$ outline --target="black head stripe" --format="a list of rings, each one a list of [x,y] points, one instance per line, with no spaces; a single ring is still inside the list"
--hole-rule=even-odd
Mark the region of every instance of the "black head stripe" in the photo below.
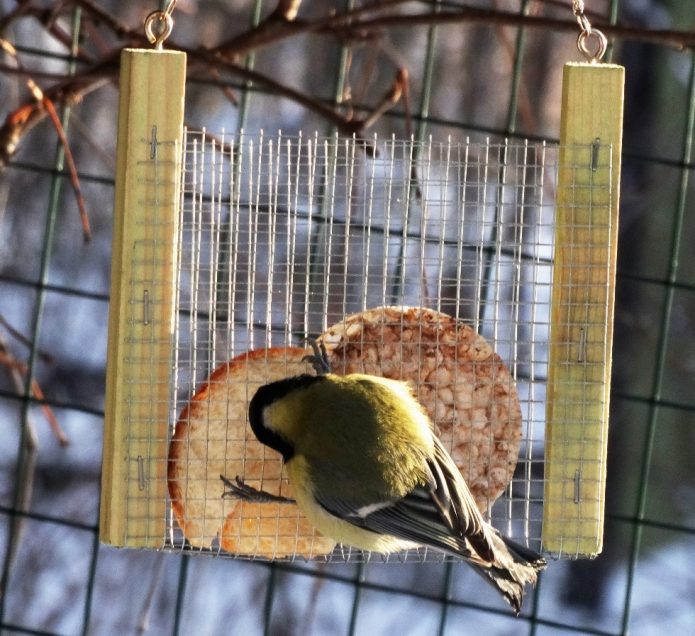
[[[263,410],[274,402],[284,397],[293,391],[308,387],[315,382],[325,380],[324,376],[316,376],[303,374],[267,384],[260,387],[256,392],[249,404],[249,422],[254,433],[260,442],[279,452],[286,463],[294,454],[294,448],[290,442],[276,432],[265,426],[263,415]]]

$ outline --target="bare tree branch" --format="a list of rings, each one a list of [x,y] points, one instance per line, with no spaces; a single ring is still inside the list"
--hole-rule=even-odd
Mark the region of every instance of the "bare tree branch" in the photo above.
[[[576,33],[578,29],[574,17],[560,18],[443,2],[438,4],[439,10],[433,13],[431,2],[408,0],[381,0],[343,11],[331,12],[307,21],[297,17],[301,0],[279,0],[274,10],[256,26],[213,47],[180,47],[174,40],[168,43],[169,48],[187,51],[189,59],[188,78],[201,76],[220,78],[214,81],[233,100],[230,84],[223,79],[225,75],[252,82],[266,90],[297,103],[320,116],[346,134],[358,134],[396,103],[395,93],[363,119],[343,114],[339,108],[285,84],[278,79],[244,67],[239,61],[249,53],[307,33],[334,38],[342,42],[378,41],[386,31],[394,29],[412,29],[437,25],[477,24],[518,27]],[[53,104],[73,104],[103,85],[116,80],[119,62],[119,49],[123,46],[148,46],[144,33],[125,24],[91,0],[66,0],[45,8],[24,1],[0,20],[0,32],[19,19],[32,18],[38,20],[51,35],[68,46],[70,41],[56,19],[71,7],[80,6],[93,34],[97,28],[104,29],[117,40],[116,48],[103,52],[106,43],[99,41],[100,55],[96,61],[82,46],[78,53],[78,60],[91,63],[90,67],[67,77],[58,78],[55,84],[44,89],[45,97]],[[0,131],[0,170],[8,163],[24,135],[48,114],[45,105],[32,100],[21,105],[8,115]],[[610,24],[598,16],[592,16],[592,24],[608,36],[671,46],[678,49],[695,48],[695,31],[645,29],[623,24]],[[403,5],[425,5],[427,10],[402,12]],[[21,71],[0,65],[0,72],[16,73]],[[37,77],[50,78],[50,74],[31,71]],[[544,0],[543,5],[558,6],[554,0]]]

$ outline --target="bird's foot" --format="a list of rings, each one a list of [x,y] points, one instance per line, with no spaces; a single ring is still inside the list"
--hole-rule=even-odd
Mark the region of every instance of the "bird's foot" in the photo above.
[[[310,363],[317,375],[325,375],[332,372],[326,349],[324,343],[316,340],[311,340],[310,344],[314,353],[311,355],[307,355],[302,358],[302,361]]]
[[[220,478],[227,489],[222,495],[223,498],[237,498],[246,501],[257,503],[295,503],[294,499],[272,494],[255,488],[247,484],[237,475],[233,481],[220,474]]]

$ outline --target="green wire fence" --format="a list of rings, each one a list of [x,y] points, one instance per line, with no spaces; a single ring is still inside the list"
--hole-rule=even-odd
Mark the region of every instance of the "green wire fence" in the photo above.
[[[626,66],[627,87],[620,246],[605,553],[592,562],[552,563],[517,619],[464,568],[452,563],[404,565],[246,562],[150,552],[119,551],[98,543],[98,452],[103,412],[103,370],[105,350],[110,229],[108,211],[94,216],[92,245],[83,249],[73,214],[75,203],[63,149],[49,124],[36,129],[0,175],[0,354],[0,413],[5,439],[0,445],[0,630],[20,634],[196,633],[269,634],[454,634],[477,630],[484,634],[646,634],[669,628],[675,633],[695,624],[695,612],[689,607],[694,577],[685,564],[695,556],[695,481],[688,450],[695,442],[695,257],[690,245],[694,230],[692,141],[695,124],[695,61],[691,49],[678,52],[660,40],[644,43],[668,21],[686,31],[695,25],[695,6],[674,1],[642,4],[642,15],[629,3],[612,0],[587,7],[608,25],[631,27],[633,37],[615,38],[609,55]],[[554,137],[553,97],[539,95],[528,76],[558,71],[574,54],[570,29],[543,30],[493,23],[464,30],[472,48],[458,49],[451,42],[463,35],[463,26],[431,23],[409,41],[403,34],[385,35],[389,60],[404,58],[411,75],[410,112],[398,107],[384,115],[379,125],[403,135],[410,126],[416,139],[450,134],[541,139]],[[333,133],[330,122],[299,116],[295,107],[281,106],[269,88],[247,77],[229,82],[236,104],[232,109],[209,96],[219,81],[213,74],[192,76],[188,112],[228,117],[240,128],[303,125]],[[108,171],[93,168],[103,150],[94,146],[81,120],[114,136],[116,93],[111,87],[81,104],[59,108],[60,121],[70,140],[88,208],[108,210],[113,193]],[[30,33],[5,23],[21,3],[0,2],[1,37],[11,41],[27,67],[50,63],[69,75],[85,65],[82,3],[76,2],[61,53],[36,45]],[[315,86],[319,102],[347,111],[357,106],[345,98],[356,55],[370,51],[345,41],[324,54],[334,70],[332,83]],[[222,17],[250,14],[252,27],[274,8],[260,1],[226,10],[215,3],[181,3],[214,14],[209,29]],[[474,95],[476,82],[494,84],[503,51],[511,66],[505,83],[458,110],[441,107],[456,94]],[[523,0],[500,3],[506,11],[528,17],[547,10],[571,21],[570,3]],[[3,119],[17,94],[18,70],[7,55],[0,67]],[[76,331],[64,334],[79,351],[69,369],[46,357],[57,349],[62,323]],[[44,406],[68,423],[69,450],[60,450],[43,419]],[[263,49],[244,58],[243,68],[264,73],[279,60]],[[110,3],[115,14],[136,23],[143,3]],[[437,1],[412,3],[418,10],[438,14],[464,5]],[[479,46],[481,54],[456,61],[461,77],[452,77],[450,55]],[[193,29],[198,16],[181,13],[177,28]],[[490,117],[490,103],[507,102]],[[529,108],[529,102],[544,100],[545,108]],[[291,55],[317,56],[299,48]],[[204,36],[185,31],[190,42]],[[347,0],[337,10],[358,6]]]

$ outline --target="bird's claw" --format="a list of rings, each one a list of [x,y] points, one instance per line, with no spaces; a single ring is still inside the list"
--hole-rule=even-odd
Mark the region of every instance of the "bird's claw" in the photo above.
[[[295,500],[285,497],[279,495],[275,495],[255,488],[245,483],[241,477],[235,475],[234,482],[221,474],[220,478],[227,490],[222,493],[222,498],[237,498],[245,501],[257,503],[295,503]]]
[[[323,341],[311,340],[310,344],[314,353],[311,355],[307,355],[302,358],[302,362],[307,362],[311,364],[317,375],[325,375],[332,372],[326,348]]]

